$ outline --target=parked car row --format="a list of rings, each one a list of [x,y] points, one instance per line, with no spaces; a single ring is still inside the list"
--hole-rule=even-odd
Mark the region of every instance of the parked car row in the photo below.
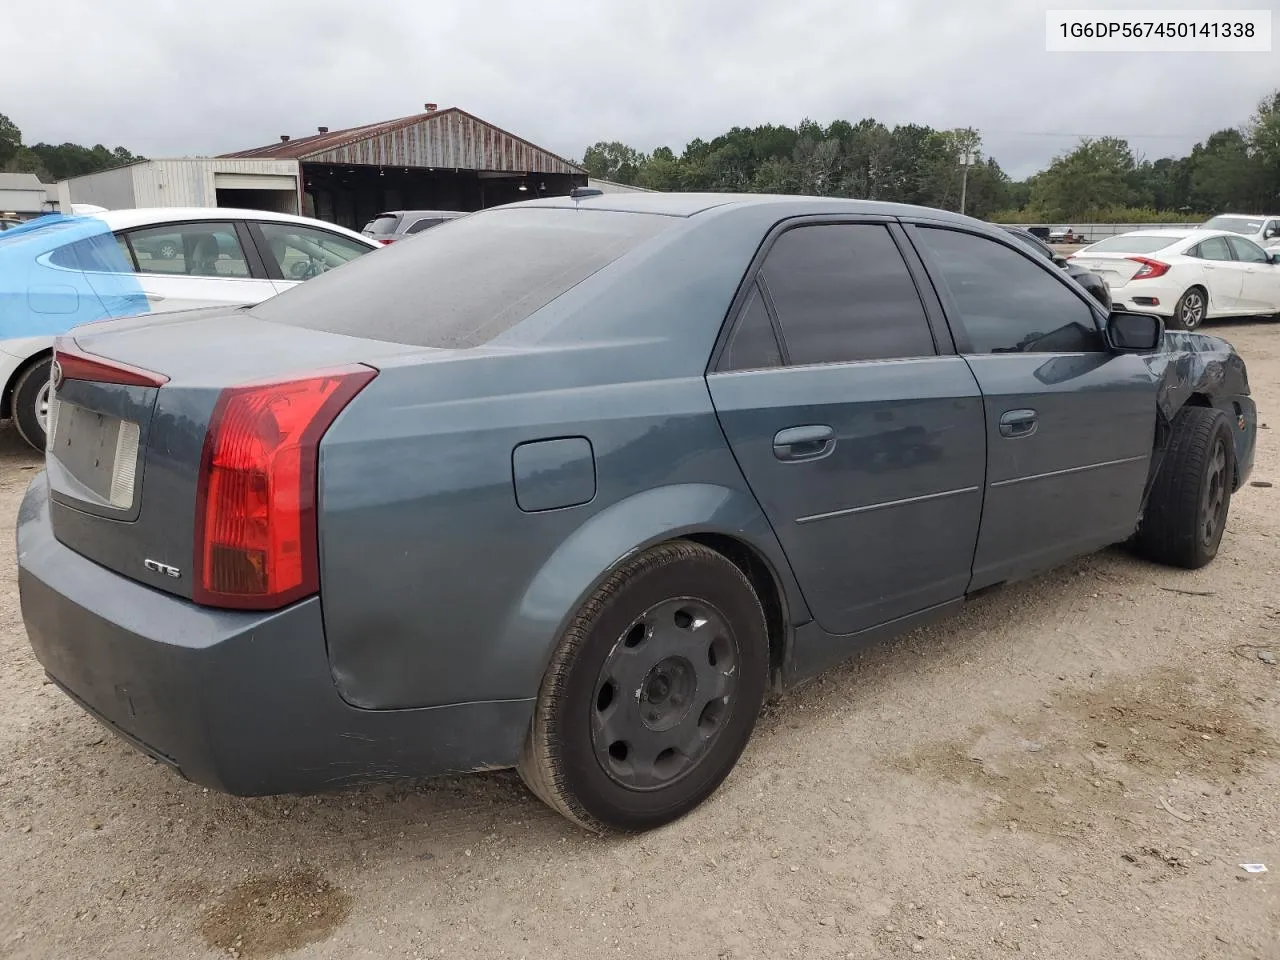
[[[1158,314],[1174,329],[1197,330],[1206,319],[1230,316],[1280,316],[1280,251],[1271,254],[1245,235],[1220,229],[1190,228],[1139,230],[1101,240],[1070,255],[1067,262],[1098,274],[1105,282],[1117,308]]]
[[[206,306],[256,303],[379,247],[377,243],[353,231],[311,219],[256,210],[163,208],[108,211],[82,215],[42,217],[0,235],[0,415],[12,418],[24,440],[40,450],[45,447],[53,338],[79,324],[115,317]]]
[[[22,615],[36,656],[54,682],[131,743],[193,781],[236,794],[265,794],[511,766],[554,809],[589,830],[642,830],[679,818],[716,791],[745,748],[767,691],[786,689],[840,661],[871,639],[905,631],[954,609],[968,597],[1122,540],[1157,562],[1197,569],[1217,555],[1233,496],[1251,472],[1258,419],[1243,360],[1222,339],[1170,331],[1150,311],[1108,310],[1076,278],[1019,236],[972,219],[910,206],[826,198],[644,193],[528,201],[458,219],[244,308],[215,307],[83,325],[56,343],[47,458],[19,509],[17,548]],[[259,262],[285,277],[262,221],[231,223],[243,260],[207,239],[182,241],[182,258],[243,275]],[[141,266],[126,226],[88,247]]]

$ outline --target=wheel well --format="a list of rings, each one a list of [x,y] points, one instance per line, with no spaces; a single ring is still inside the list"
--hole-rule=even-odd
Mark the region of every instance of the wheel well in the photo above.
[[[781,689],[786,659],[788,635],[785,599],[771,565],[754,547],[729,535],[707,533],[688,535],[684,538],[707,547],[719,553],[739,568],[751,583],[764,609],[770,649],[770,670],[773,686],[777,689]]]
[[[12,419],[12,398],[17,384],[25,372],[34,365],[52,356],[53,351],[51,347],[40,350],[31,356],[19,367],[15,371],[3,388],[3,392],[0,396],[0,419]]]
[[[1192,393],[1185,402],[1184,406],[1212,407],[1213,405],[1210,399],[1206,394],[1200,393]]]

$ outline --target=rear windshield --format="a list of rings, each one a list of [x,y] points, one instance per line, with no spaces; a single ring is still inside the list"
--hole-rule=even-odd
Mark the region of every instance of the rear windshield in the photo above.
[[[1250,235],[1258,233],[1263,227],[1263,219],[1251,219],[1221,216],[1212,218],[1204,224],[1204,229],[1217,229],[1232,232],[1243,235]]]
[[[1113,252],[1138,254],[1154,252],[1181,241],[1185,237],[1177,235],[1134,235],[1130,234],[1107,238],[1092,245],[1081,253],[1087,254],[1098,252]]]
[[[372,236],[383,236],[393,234],[397,227],[401,217],[397,214],[381,214],[364,226],[363,233]]]
[[[678,221],[666,216],[593,210],[526,208],[495,211],[457,219],[417,235],[412,243],[393,244],[260,303],[251,313],[262,319],[320,331],[419,346],[456,348],[478,346],[505,332],[577,284]]]

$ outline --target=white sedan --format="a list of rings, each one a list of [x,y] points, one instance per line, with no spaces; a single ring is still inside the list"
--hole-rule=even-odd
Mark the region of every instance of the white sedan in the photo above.
[[[1166,318],[1171,329],[1194,330],[1206,319],[1228,316],[1280,316],[1280,254],[1271,254],[1247,238],[1222,230],[1190,229],[1153,229],[1135,231],[1102,240],[1072,254],[1067,259],[1100,275],[1110,288],[1114,309],[1157,314]]]
[[[52,344],[55,337],[82,323],[115,317],[230,304],[251,304],[381,247],[378,243],[343,227],[307,218],[263,211],[219,208],[160,208],[106,211],[46,216],[0,234],[0,416],[13,419],[24,440],[40,450],[45,446]]]

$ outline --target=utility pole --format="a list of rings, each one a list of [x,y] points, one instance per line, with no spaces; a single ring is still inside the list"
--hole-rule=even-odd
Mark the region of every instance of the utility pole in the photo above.
[[[960,152],[960,163],[962,167],[962,188],[959,211],[962,216],[965,211],[967,195],[967,181],[968,169],[974,163],[975,151],[979,141],[977,133],[971,129],[961,129],[956,131],[959,140]]]

